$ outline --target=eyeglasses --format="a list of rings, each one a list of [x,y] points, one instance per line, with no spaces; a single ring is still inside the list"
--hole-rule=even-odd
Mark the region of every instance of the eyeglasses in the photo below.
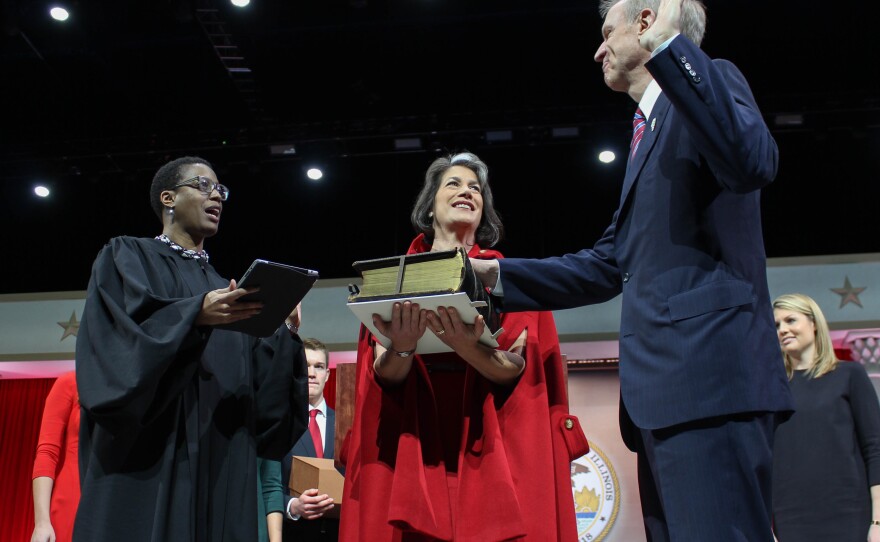
[[[172,188],[187,186],[199,189],[204,194],[209,195],[216,189],[220,197],[221,201],[226,201],[229,196],[229,189],[224,185],[214,182],[210,179],[204,176],[196,176],[192,178],[184,180],[171,187]]]

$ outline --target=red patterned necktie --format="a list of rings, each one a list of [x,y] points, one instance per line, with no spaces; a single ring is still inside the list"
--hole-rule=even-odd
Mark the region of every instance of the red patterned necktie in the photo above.
[[[324,458],[321,433],[317,423],[316,417],[320,410],[318,409],[311,409],[310,414],[309,431],[313,441],[317,458]]]
[[[631,145],[630,160],[634,157],[645,130],[646,124],[646,120],[640,108],[637,108],[633,120],[633,135]]]

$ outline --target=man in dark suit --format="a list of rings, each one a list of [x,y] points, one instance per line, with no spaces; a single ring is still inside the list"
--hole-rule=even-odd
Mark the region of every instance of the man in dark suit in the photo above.
[[[698,48],[705,28],[705,8],[698,0],[603,0],[599,10],[604,19],[601,43],[595,55],[610,89],[628,94],[639,105],[621,197],[610,226],[592,249],[546,259],[471,260],[486,285],[492,287],[503,310],[554,310],[599,303],[623,294],[620,334],[621,431],[627,445],[637,453],[641,503],[647,537],[652,541],[771,541],[770,492],[773,435],[777,424],[794,408],[777,340],[768,290],[760,213],[760,189],[775,179],[778,150],[741,72],[728,61],[711,59]]]
[[[323,393],[329,374],[329,358],[327,348],[319,339],[308,338],[302,341],[308,363],[310,428],[294,445],[284,458],[282,464],[282,480],[286,487],[289,483],[293,456],[320,457],[330,459],[334,458],[335,424],[335,411],[327,406]],[[338,519],[324,517],[334,506],[334,500],[314,487],[297,497],[291,496],[288,488],[285,492],[286,513],[283,528],[283,541],[288,542],[317,542],[336,541],[338,537]]]

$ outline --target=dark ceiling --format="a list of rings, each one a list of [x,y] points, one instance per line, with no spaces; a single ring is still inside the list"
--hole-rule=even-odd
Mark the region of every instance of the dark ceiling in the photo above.
[[[594,156],[604,146],[623,153],[629,141],[631,99],[606,89],[592,56],[599,42],[600,20],[593,0],[254,0],[243,10],[224,0],[80,0],[66,4],[73,16],[63,25],[50,19],[45,0],[4,0],[0,79],[4,107],[0,135],[4,293],[85,290],[92,260],[103,244],[115,235],[155,236],[160,228],[148,205],[148,187],[154,171],[168,159],[194,154],[210,160],[232,195],[225,208],[220,233],[205,245],[223,275],[237,277],[255,256],[318,269],[324,278],[352,277],[352,261],[401,253],[413,235],[407,216],[427,166],[440,151],[469,149],[488,162],[497,204],[508,230],[500,249],[509,256],[547,256],[588,247],[598,238],[615,210],[624,164],[599,165]],[[703,47],[711,56],[729,58],[744,71],[781,149],[778,180],[763,192],[765,240],[769,257],[879,252],[877,156],[880,152],[880,92],[876,40],[864,32],[865,3],[842,0],[827,12],[794,1],[708,0],[709,24]],[[303,170],[314,162],[327,172],[321,184],[306,180]],[[51,199],[33,198],[32,187],[39,180],[54,189]],[[396,139],[418,140],[419,149],[397,149]],[[272,155],[273,145],[292,146],[296,154]],[[510,132],[511,141],[493,141],[486,132]],[[802,119],[800,126],[776,122],[793,115]]]

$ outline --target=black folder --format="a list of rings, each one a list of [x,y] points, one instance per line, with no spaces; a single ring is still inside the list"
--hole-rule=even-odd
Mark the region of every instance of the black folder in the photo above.
[[[283,324],[286,318],[307,294],[319,277],[318,271],[272,262],[256,258],[236,286],[243,288],[259,287],[259,291],[244,296],[238,301],[258,301],[265,303],[262,312],[250,318],[227,324],[217,325],[216,328],[237,331],[260,337],[270,336]]]

